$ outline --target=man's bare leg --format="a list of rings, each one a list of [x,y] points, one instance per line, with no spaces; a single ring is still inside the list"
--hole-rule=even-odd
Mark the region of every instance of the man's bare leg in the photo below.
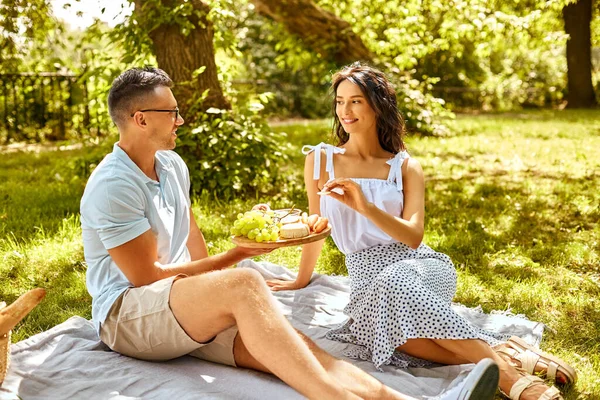
[[[334,357],[320,348],[308,337],[298,330],[297,332],[304,341],[331,377],[341,384],[345,388],[363,399],[387,399],[412,400],[413,398],[409,396],[401,394],[386,386],[370,375],[359,368],[349,363]],[[234,352],[236,364],[241,367],[251,368],[265,372],[270,373],[272,372],[259,362],[249,353],[244,344],[242,339],[238,336],[235,341]]]
[[[277,303],[262,277],[257,271],[243,268],[218,271],[176,280],[173,284],[170,296],[170,306],[177,320],[190,337],[199,342],[206,342],[220,332],[236,324],[239,330],[239,335],[247,347],[249,353],[261,364],[265,366],[275,375],[302,394],[310,398],[352,399],[357,397],[332,378],[279,310]]]
[[[308,346],[330,375],[350,391],[365,399],[396,399],[413,400],[414,398],[400,393],[385,385],[366,372],[352,364],[334,357],[319,347],[307,336],[300,332],[298,332]]]

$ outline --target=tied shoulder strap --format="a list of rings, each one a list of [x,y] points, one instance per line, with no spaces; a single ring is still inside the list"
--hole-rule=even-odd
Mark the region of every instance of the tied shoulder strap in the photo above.
[[[402,176],[402,165],[405,159],[410,157],[407,151],[403,151],[396,154],[394,158],[386,162],[390,167],[388,178],[389,183],[395,181],[398,191],[402,191],[403,187]]]
[[[333,154],[341,154],[345,153],[345,149],[339,148],[322,142],[315,146],[310,145],[306,145],[302,147],[302,154],[307,155],[314,151],[315,151],[314,164],[314,168],[313,179],[317,181],[320,177],[321,161],[321,151],[323,148],[326,152],[326,170],[329,174],[329,180],[334,179]]]

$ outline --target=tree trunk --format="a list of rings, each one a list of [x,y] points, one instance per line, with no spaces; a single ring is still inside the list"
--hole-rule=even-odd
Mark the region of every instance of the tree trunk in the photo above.
[[[371,61],[374,57],[364,44],[359,36],[353,32],[349,23],[339,18],[335,15],[318,7],[312,0],[251,0],[258,12],[284,25],[290,33],[297,35],[305,45],[326,59],[331,60],[339,64],[344,64],[356,61]]]
[[[181,31],[181,26],[176,23],[163,23],[148,33],[152,41],[158,65],[162,69],[176,82],[173,91],[181,107],[185,119],[192,123],[198,111],[204,111],[209,108],[229,109],[231,106],[223,94],[218,78],[213,45],[214,30],[211,22],[207,20],[206,16],[210,10],[209,6],[200,0],[189,1],[202,17],[198,17],[194,12],[188,18],[194,27],[186,37]],[[145,2],[141,0],[135,0],[135,11],[142,20],[149,13],[152,2]],[[168,7],[174,7],[178,2],[174,0],[163,0],[162,5]],[[200,104],[194,102],[207,90],[209,90],[206,99]],[[193,78],[193,72],[202,67],[206,67],[204,72]]]
[[[593,0],[580,0],[576,3],[567,5],[563,9],[563,15],[565,31],[570,37],[567,42],[568,92],[567,96],[568,108],[592,108],[597,104],[592,83],[591,46],[591,32],[592,4]]]

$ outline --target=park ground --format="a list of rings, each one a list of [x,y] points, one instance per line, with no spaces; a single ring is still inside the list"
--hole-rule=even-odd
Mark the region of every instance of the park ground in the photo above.
[[[442,137],[406,136],[409,153],[421,162],[426,176],[426,244],[451,256],[458,271],[458,288],[455,300],[468,306],[481,305],[484,311],[507,310],[544,323],[547,327],[541,347],[569,361],[579,371],[580,381],[566,392],[565,399],[600,399],[600,202],[600,114],[596,111],[552,111],[548,110],[506,114],[461,115],[449,123],[449,135]],[[85,271],[78,209],[85,182],[81,172],[92,148],[66,144],[62,146],[13,146],[0,149],[0,299],[10,302],[29,289],[42,286],[48,290],[48,296],[13,333],[13,341],[18,341],[50,328],[75,315],[91,318],[91,300],[85,288]],[[248,209],[257,202],[270,201],[262,197],[223,202],[206,195],[193,198],[193,208],[212,254],[232,247],[227,234],[238,212]],[[302,181],[303,156],[300,152],[302,144],[313,144],[330,139],[330,121],[318,120],[273,124],[273,130],[286,132],[290,159],[281,169],[293,180]],[[316,271],[329,274],[346,274],[342,256],[328,238]],[[300,248],[284,248],[261,258],[296,270],[300,256]],[[306,210],[306,199],[298,196],[289,200]]]

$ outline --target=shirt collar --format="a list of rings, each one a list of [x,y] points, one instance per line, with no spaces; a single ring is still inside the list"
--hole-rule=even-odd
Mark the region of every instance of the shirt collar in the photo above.
[[[173,168],[171,163],[168,158],[162,155],[168,151],[158,151],[155,156],[155,169],[158,176],[161,181],[165,179],[167,174],[170,173]]]
[[[115,157],[121,161],[132,171],[137,175],[146,183],[158,184],[158,182],[154,180],[149,177],[135,164],[124,150],[119,146],[119,142],[116,142],[113,147],[113,153]],[[155,169],[158,176],[160,180],[164,180],[164,174],[168,172],[172,169],[171,165],[169,163],[165,163],[163,157],[158,157],[158,151],[155,156]]]

